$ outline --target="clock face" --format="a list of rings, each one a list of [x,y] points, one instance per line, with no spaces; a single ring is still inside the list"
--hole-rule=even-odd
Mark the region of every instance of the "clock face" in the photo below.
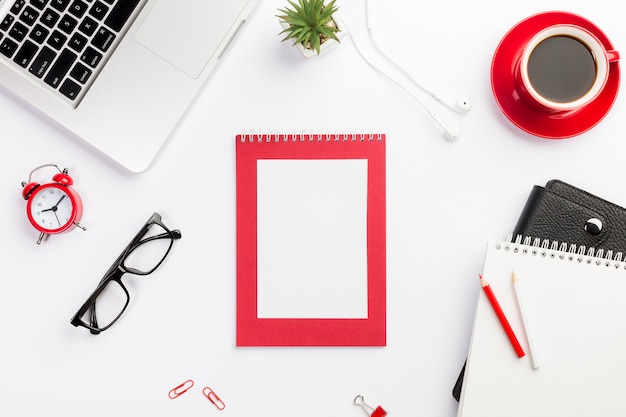
[[[61,231],[66,229],[74,220],[75,211],[74,200],[63,186],[59,186],[52,184],[42,186],[31,196],[29,210],[31,220],[36,228],[43,231]]]

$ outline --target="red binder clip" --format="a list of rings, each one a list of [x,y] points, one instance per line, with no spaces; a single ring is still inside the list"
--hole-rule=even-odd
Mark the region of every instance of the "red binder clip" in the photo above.
[[[373,417],[383,417],[387,415],[387,413],[381,406],[377,406],[375,409],[364,402],[364,397],[361,395],[357,395],[354,400],[354,404],[360,406],[365,412],[368,416]]]
[[[193,380],[188,380],[183,383],[172,389],[168,394],[168,395],[170,399],[174,399],[181,395],[191,388],[194,384]]]
[[[208,387],[204,387],[202,392],[204,396],[220,410],[222,410],[225,408],[225,404],[217,395],[212,389]]]

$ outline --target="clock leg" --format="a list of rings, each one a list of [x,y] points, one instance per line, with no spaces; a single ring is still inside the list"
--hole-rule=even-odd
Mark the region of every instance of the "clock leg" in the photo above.
[[[41,233],[37,241],[37,244],[40,244],[46,235],[45,233]]]

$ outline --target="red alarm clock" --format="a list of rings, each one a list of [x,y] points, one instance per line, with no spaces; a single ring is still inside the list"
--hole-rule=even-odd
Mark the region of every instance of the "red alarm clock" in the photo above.
[[[48,235],[62,233],[77,227],[86,230],[79,222],[82,216],[83,210],[82,200],[76,191],[72,188],[73,180],[68,174],[68,168],[61,170],[56,164],[46,164],[35,168],[29,174],[28,182],[22,182],[23,190],[22,194],[27,203],[26,210],[28,218],[33,227],[41,232],[37,244],[40,244],[44,237]],[[30,181],[35,172],[46,167],[53,167],[60,171],[51,177],[53,182],[42,184]]]

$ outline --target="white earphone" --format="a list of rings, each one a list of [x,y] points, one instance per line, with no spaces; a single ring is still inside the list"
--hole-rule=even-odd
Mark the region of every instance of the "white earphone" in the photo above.
[[[456,100],[457,101],[451,102],[443,99],[438,96],[431,94],[433,98],[445,106],[454,111],[458,113],[465,113],[470,110],[472,105],[471,100],[467,97],[461,97]],[[426,91],[426,90],[422,87]]]
[[[445,123],[435,114],[426,108],[423,104],[418,101],[418,104],[424,108],[434,122],[443,130],[445,139],[450,142],[454,142],[460,138],[462,134],[461,128],[455,125],[449,125]]]
[[[447,100],[440,97],[413,79],[407,72],[380,50],[372,34],[373,28],[370,0],[366,0],[366,15],[368,32],[371,42],[378,53],[416,86],[428,94],[437,101],[446,107],[458,113],[466,113],[471,109],[472,105],[471,100],[466,97],[462,97],[458,98],[454,101]],[[366,59],[360,51],[358,52],[366,62],[380,73],[400,87],[416,101],[427,113],[431,118],[444,132],[445,139],[449,141],[455,141],[460,138],[462,132],[460,128],[456,127],[451,127],[443,123],[438,116],[431,112],[428,107],[396,81],[392,80],[389,76],[373,65]]]

